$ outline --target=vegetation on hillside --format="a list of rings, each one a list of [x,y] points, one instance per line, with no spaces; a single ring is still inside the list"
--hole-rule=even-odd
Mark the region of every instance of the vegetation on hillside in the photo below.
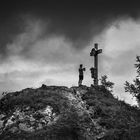
[[[140,56],[137,56],[136,58],[136,62],[135,66],[137,74],[136,78],[133,80],[133,83],[129,83],[127,80],[125,83],[125,91],[130,93],[131,94],[135,97],[136,97],[136,98],[139,104],[140,100]]]
[[[111,92],[112,92],[114,84],[113,82],[109,81],[107,75],[102,75],[104,76],[101,76],[100,82],[101,80],[101,85],[104,86],[105,89],[110,91]]]
[[[32,140],[30,139],[37,140],[138,140],[140,136],[140,112],[137,107],[133,107],[127,104],[123,101],[119,101],[118,99],[114,98],[109,89],[102,84],[101,86],[93,87],[95,86],[89,87],[84,86],[67,88],[68,87],[47,86],[43,85],[43,86],[37,89],[32,89],[28,88],[18,92],[9,93],[4,96],[0,101],[0,121],[1,125],[0,130],[0,139],[5,140]]]

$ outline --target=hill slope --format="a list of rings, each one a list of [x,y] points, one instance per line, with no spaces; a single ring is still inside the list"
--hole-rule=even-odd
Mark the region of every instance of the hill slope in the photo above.
[[[140,136],[140,112],[137,107],[132,107],[122,101],[118,101],[118,99],[115,99],[111,93],[102,86],[96,87],[88,87],[84,86],[67,88],[68,87],[48,86],[42,85],[42,87],[35,89],[28,88],[18,92],[9,93],[4,96],[0,101],[0,139],[5,140],[64,140],[128,140],[138,140]]]

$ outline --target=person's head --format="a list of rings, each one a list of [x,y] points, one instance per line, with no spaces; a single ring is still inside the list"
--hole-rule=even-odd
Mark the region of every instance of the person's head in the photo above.
[[[94,68],[92,67],[90,68],[91,72]]]
[[[80,64],[80,68],[84,67],[82,66],[84,65]]]

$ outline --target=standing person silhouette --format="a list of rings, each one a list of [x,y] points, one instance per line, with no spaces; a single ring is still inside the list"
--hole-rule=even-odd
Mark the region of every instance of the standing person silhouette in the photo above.
[[[79,72],[79,80],[78,85],[81,86],[82,85],[82,81],[84,77],[84,75],[83,74],[86,69],[82,67],[84,66],[81,64],[80,63]]]

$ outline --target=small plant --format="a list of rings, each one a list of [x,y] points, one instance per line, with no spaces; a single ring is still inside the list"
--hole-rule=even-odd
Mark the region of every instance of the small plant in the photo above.
[[[113,82],[107,80],[108,76],[107,78],[107,75],[103,75],[105,76],[101,76],[100,82],[101,80],[101,85],[105,87],[104,88],[112,92],[112,91],[114,84]]]

